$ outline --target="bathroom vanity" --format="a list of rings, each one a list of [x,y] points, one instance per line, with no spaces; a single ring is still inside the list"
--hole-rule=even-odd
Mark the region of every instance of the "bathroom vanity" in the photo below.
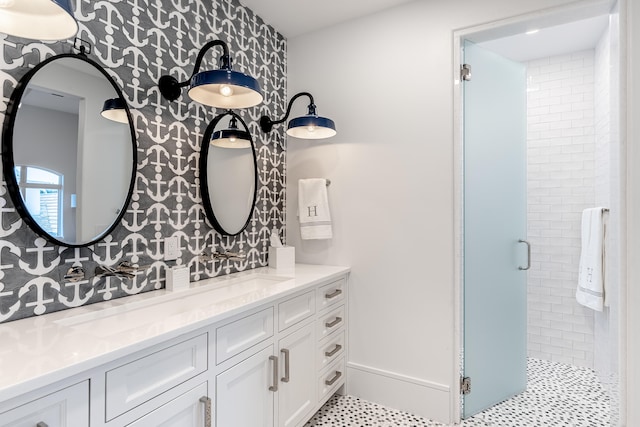
[[[262,268],[192,283],[188,290],[173,292],[161,290],[12,322],[0,326],[0,426],[23,427],[209,426],[226,427],[302,426],[345,382],[348,267],[297,264],[294,271],[284,273]]]

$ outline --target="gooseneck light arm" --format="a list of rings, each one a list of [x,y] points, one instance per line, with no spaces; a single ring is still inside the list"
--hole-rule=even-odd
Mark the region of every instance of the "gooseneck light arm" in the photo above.
[[[292,106],[295,100],[302,96],[307,96],[311,102],[308,106],[308,115],[316,115],[316,108],[313,97],[310,93],[306,92],[300,92],[292,97],[288,104],[286,112],[283,118],[276,120],[272,120],[266,115],[261,117],[260,122],[260,126],[263,132],[268,133],[271,131],[274,125],[279,124],[285,122],[288,118],[290,114]]]
[[[231,60],[227,44],[221,40],[215,40],[207,43],[203,46],[199,52],[195,63],[194,70],[192,76],[199,72],[200,67],[205,54],[210,49],[215,46],[221,46],[223,50],[223,54],[220,60],[220,65],[219,63],[221,69],[231,69]],[[190,79],[188,79],[184,82],[180,83],[182,87],[188,84]]]
[[[205,54],[212,48],[216,46],[221,46],[223,50],[223,55],[221,56],[219,65],[221,69],[231,69],[231,60],[227,44],[221,40],[214,40],[206,43],[199,52],[197,57],[192,75],[183,82],[179,82],[174,77],[166,75],[161,77],[158,84],[161,94],[170,101],[174,101],[180,96],[181,88],[189,85],[192,77],[198,73]]]

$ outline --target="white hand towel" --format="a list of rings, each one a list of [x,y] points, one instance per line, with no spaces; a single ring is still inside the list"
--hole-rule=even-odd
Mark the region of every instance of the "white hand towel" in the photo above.
[[[314,178],[312,179],[301,179],[298,183],[298,212],[301,234],[301,238],[305,240],[314,239],[328,239],[332,238],[332,233],[331,220],[328,201],[326,179]]]
[[[604,288],[604,259],[605,255],[604,246],[605,225],[604,220],[604,211],[603,207],[584,209],[582,216],[581,234],[582,240],[577,291],[576,296],[578,303],[598,311],[603,311],[605,289]]]

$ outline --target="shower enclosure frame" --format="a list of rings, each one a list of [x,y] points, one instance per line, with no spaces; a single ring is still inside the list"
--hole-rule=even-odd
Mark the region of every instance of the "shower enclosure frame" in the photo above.
[[[463,255],[464,243],[463,214],[464,210],[463,197],[464,143],[463,134],[464,118],[463,113],[464,109],[461,70],[463,62],[461,49],[465,40],[480,42],[525,32],[532,23],[542,27],[557,25],[608,13],[614,4],[618,3],[620,18],[620,55],[621,59],[619,101],[621,113],[619,127],[621,154],[623,159],[627,149],[627,124],[625,114],[627,102],[627,72],[626,61],[628,57],[626,44],[627,24],[627,0],[587,0],[521,15],[477,26],[456,30],[453,34],[453,55],[454,147],[454,225],[455,258],[454,315],[454,342],[456,353],[460,355],[460,362],[456,366],[451,384],[462,384],[464,323],[463,322],[464,270]],[[625,165],[621,163],[620,178],[620,188],[623,205],[621,213],[621,234],[620,308],[620,327],[619,345],[617,349],[619,364],[619,377],[618,393],[621,399],[619,407],[621,426],[632,420],[626,418],[627,408],[626,401],[631,397],[624,394],[628,391],[626,342],[627,334],[627,311],[625,305],[625,297],[628,293],[626,272],[627,248],[625,237],[630,226],[624,203],[631,193],[631,183],[625,169]],[[462,409],[462,395],[451,393],[452,420],[460,422]]]

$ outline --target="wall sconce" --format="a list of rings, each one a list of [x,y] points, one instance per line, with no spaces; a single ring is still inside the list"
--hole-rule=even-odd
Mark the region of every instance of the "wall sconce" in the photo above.
[[[266,115],[261,117],[260,122],[260,126],[263,132],[267,133],[271,131],[274,125],[285,122],[289,116],[293,102],[298,98],[302,96],[307,96],[310,100],[307,115],[294,118],[289,122],[286,133],[290,136],[302,139],[322,139],[331,137],[337,134],[334,121],[328,118],[318,116],[316,110],[316,106],[312,95],[307,92],[301,92],[293,96],[289,102],[285,116],[281,119],[273,121]]]
[[[232,62],[226,42],[216,39],[205,44],[199,52],[191,78],[179,83],[174,77],[166,75],[161,77],[158,84],[160,91],[164,98],[170,101],[174,101],[180,96],[182,87],[189,86],[188,94],[191,99],[204,105],[227,109],[252,107],[262,102],[263,98],[258,80],[241,72],[233,71],[231,66]],[[214,70],[199,72],[200,66],[205,53],[214,46],[221,46],[224,54],[220,57],[218,70]]]
[[[107,99],[104,103],[101,114],[104,118],[117,122],[124,123],[130,123],[126,112],[125,101],[121,98],[114,98],[112,99]]]
[[[69,0],[0,0],[0,32],[11,35],[25,38],[50,41],[67,39],[73,37],[78,31],[78,26]]]
[[[213,134],[210,143],[214,146],[224,148],[231,148],[242,149],[251,147],[251,137],[248,131],[238,129],[237,117],[233,114],[227,129],[216,131]]]

